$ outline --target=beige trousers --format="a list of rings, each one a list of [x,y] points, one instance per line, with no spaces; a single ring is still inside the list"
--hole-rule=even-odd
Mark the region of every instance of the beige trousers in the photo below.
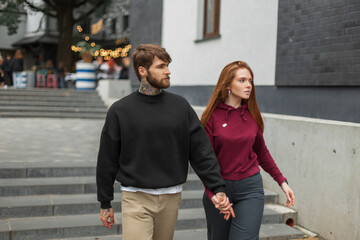
[[[174,194],[154,195],[141,192],[128,192],[124,191],[122,194],[122,240],[172,240],[174,234],[175,224],[177,220],[179,207],[181,200],[181,193]]]

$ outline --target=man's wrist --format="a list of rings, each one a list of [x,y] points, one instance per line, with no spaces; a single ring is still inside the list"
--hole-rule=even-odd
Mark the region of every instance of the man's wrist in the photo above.
[[[112,208],[111,204],[109,203],[111,202],[101,202],[101,209],[107,209]]]

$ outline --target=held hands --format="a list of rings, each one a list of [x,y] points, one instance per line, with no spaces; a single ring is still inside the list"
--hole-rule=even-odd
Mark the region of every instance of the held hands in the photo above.
[[[112,208],[107,208],[109,209],[100,209],[100,219],[105,227],[111,229],[114,224],[114,213]]]
[[[219,209],[221,214],[224,214],[224,218],[226,221],[230,218],[230,214],[234,219],[235,217],[235,215],[232,207],[232,203],[230,203],[228,198],[224,192],[220,192],[218,193],[212,197],[212,201],[215,206],[215,208]]]
[[[295,202],[295,197],[293,192],[286,182],[285,181],[281,184],[281,188],[285,194],[287,199],[286,204],[287,207],[294,206]]]

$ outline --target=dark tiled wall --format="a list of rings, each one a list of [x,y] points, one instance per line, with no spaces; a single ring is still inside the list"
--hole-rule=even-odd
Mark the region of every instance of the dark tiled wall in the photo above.
[[[360,86],[360,0],[279,0],[278,23],[277,55],[276,66],[276,85],[283,86]]]
[[[133,47],[133,51],[139,44],[146,43],[150,43],[154,44],[161,45],[162,21],[163,0],[132,0],[131,2],[129,18],[130,36],[131,43]],[[131,79],[133,85],[139,85],[136,75],[131,64],[130,69],[130,74],[129,78]]]
[[[342,87],[285,87],[263,86],[256,86],[256,95],[259,108],[261,112],[299,116],[332,120],[360,123],[360,93],[360,86]],[[211,96],[215,86],[173,86],[166,90],[183,96],[193,105],[206,106]]]

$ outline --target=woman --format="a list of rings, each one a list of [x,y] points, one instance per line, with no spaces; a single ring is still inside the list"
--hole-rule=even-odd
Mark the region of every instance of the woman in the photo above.
[[[206,189],[203,199],[207,222],[209,240],[240,239],[258,239],[264,206],[264,192],[259,165],[274,178],[286,195],[287,199],[286,206],[294,205],[295,197],[287,182],[273,160],[265,144],[263,136],[264,124],[257,104],[253,80],[255,76],[246,62],[236,61],[225,66],[221,73],[217,84],[208,105],[203,114],[201,120],[206,130],[218,159],[222,175],[226,182],[226,193],[231,203],[236,216],[226,222],[213,205],[219,201],[213,193]],[[225,215],[225,219],[230,218],[229,211]]]

